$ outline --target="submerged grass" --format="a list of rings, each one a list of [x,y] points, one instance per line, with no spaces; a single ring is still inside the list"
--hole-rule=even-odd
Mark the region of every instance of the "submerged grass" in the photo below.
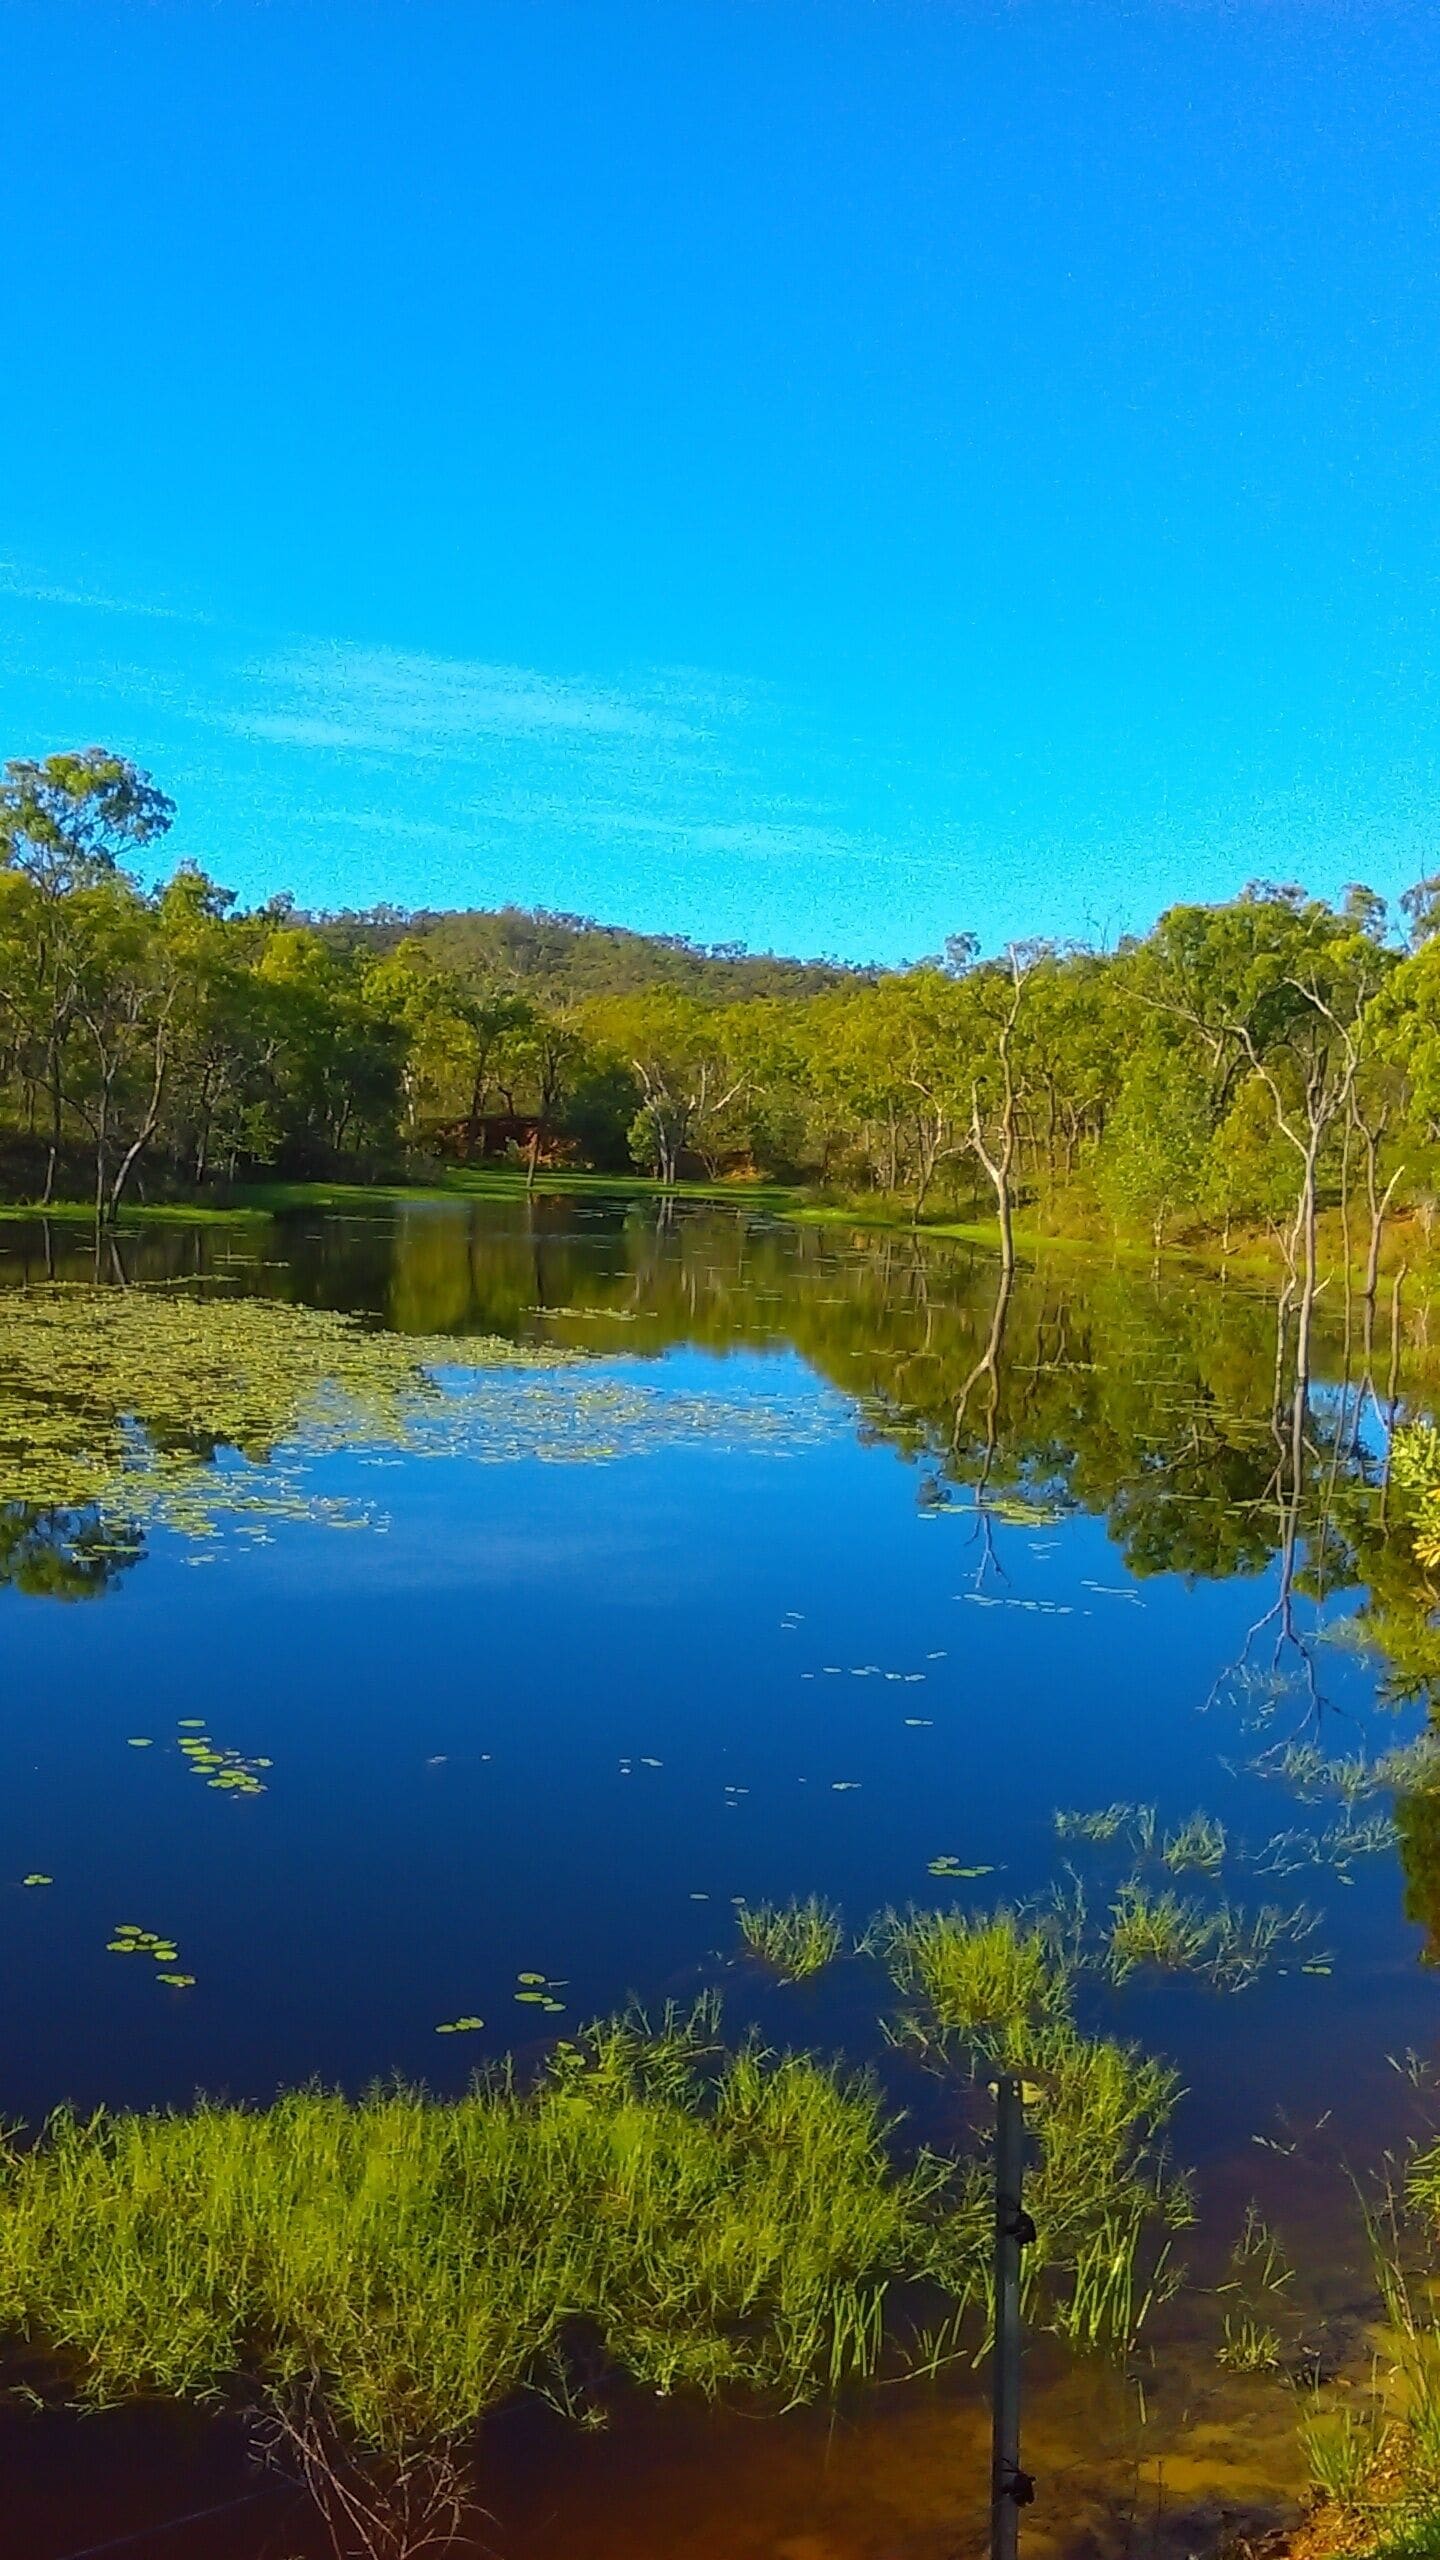
[[[716,2010],[704,2002],[691,2015],[600,2025],[560,2051],[532,2090],[501,2074],[450,2103],[398,2086],[356,2102],[308,2089],[259,2112],[206,2104],[184,2114],[57,2116],[34,2149],[6,2152],[0,2202],[0,2327],[56,2356],[84,2397],[100,2403],[154,2393],[190,2399],[256,2388],[277,2395],[319,2378],[337,2419],[358,2441],[387,2448],[452,2434],[525,2386],[550,2387],[578,2323],[631,2378],[657,2391],[749,2389],[797,2400],[874,2368],[887,2284],[933,2263],[948,2168],[931,2158],[897,2169],[876,2087],[802,2057],[716,2050]]]
[[[738,1926],[749,1950],[784,1980],[793,1982],[815,1975],[839,1955],[845,1938],[840,1912],[813,1894],[803,1900],[793,1899],[785,1905],[761,1904],[742,1906],[737,1913]]]

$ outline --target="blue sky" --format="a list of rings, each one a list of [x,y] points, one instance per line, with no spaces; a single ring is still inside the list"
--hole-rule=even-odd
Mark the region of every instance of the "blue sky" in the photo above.
[[[891,959],[933,950],[949,930],[1116,934],[1178,897],[1226,895],[1255,873],[1397,890],[1440,859],[1437,374],[1440,12],[1391,0],[862,0],[0,0],[0,260],[8,370],[0,417],[0,754],[104,740],[140,757],[181,803],[175,838],[248,898],[287,885],[309,903],[542,903],[702,938]]]

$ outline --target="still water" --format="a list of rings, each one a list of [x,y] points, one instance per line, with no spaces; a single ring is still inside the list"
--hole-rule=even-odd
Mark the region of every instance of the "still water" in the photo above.
[[[1312,1914],[1313,1933],[1241,1993],[1144,1973],[1097,2005],[1184,2076],[1173,2147],[1198,2184],[1191,2287],[1152,2324],[1129,2374],[1036,2358],[1028,2455],[1041,2484],[1029,2549],[1182,2548],[1226,2516],[1262,2520],[1295,2490],[1297,2388],[1358,2352],[1364,2289],[1347,2177],[1409,2131],[1436,2016],[1418,1878],[1377,1823],[1391,1799],[1339,1802],[1312,1760],[1377,1759],[1425,1727],[1428,1607],[1378,1509],[1390,1345],[1321,1339],[1302,1518],[1276,1483],[1275,1307],[1259,1290],[1057,1256],[1001,1294],[994,1262],[965,1248],[776,1223],[740,1208],[544,1198],[375,1208],[127,1235],[103,1280],[353,1312],[406,1335],[489,1336],[583,1355],[575,1366],[486,1377],[435,1363],[450,1427],[408,1446],[378,1436],[306,1455],[302,1501],[194,1526],[10,1514],[0,1555],[0,2113],[33,2125],[55,2106],[182,2104],[196,2089],[251,2100],[314,2077],[354,2089],[394,2072],[456,2091],[476,2065],[635,1998],[650,2008],[718,1984],[735,2023],[893,2068],[899,2104],[935,2108],[885,2052],[873,1969],[852,1960],[805,1986],[769,1986],[739,1951],[733,1904],[820,1892],[857,1932],[885,1906],[1074,1895],[1103,1910],[1135,1851],[1057,1834],[1056,1814],[1151,1806],[1159,1843],[1199,1809],[1226,1827],[1225,1896]],[[582,2438],[543,2410],[501,2419],[486,2441],[480,2550],[615,2560],[930,2560],[976,2548],[985,2510],[984,2412],[972,2378],[953,2372],[936,2385],[881,2388],[839,2413],[785,2418],[622,2406],[605,2436]],[[251,2486],[238,2445],[154,2413],[100,2421],[7,2419],[0,2454],[14,2488],[0,2551],[45,2560]],[[1215,2363],[1212,2288],[1253,2200],[1296,2261],[1279,2373],[1238,2375]],[[262,2500],[155,2549],[300,2553],[305,2521]],[[0,1287],[91,1278],[89,1249],[39,1225],[0,1228]],[[124,1922],[174,1943],[183,1990],[108,1951]],[[187,1728],[257,1777],[256,1791],[209,1788],[185,1757]],[[517,1999],[524,1975],[543,1977],[563,2016]],[[222,1446],[202,1463],[243,1482],[248,1463]]]

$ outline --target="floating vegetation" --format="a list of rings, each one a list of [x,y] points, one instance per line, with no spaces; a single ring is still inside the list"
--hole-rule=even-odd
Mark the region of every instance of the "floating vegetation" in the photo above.
[[[738,1925],[748,1949],[783,1980],[793,1982],[811,1977],[839,1956],[845,1938],[839,1910],[812,1894],[803,1900],[793,1899],[784,1905],[743,1903],[737,1910]]]
[[[477,2015],[465,2015],[454,2020],[438,2024],[434,2030],[436,2034],[447,2035],[475,2032],[484,2028],[485,2020]]]
[[[576,2323],[626,2376],[651,2391],[747,2389],[794,2403],[875,2370],[887,2287],[934,2269],[946,2246],[952,2168],[928,2155],[897,2168],[877,2090],[804,2057],[716,2050],[717,2011],[705,2002],[689,2016],[611,2022],[562,2047],[530,2090],[499,2073],[453,2102],[391,2088],[357,2101],[307,2089],[258,2112],[203,2103],[187,2113],[55,2117],[35,2146],[0,2153],[0,2323],[61,2357],[71,2386],[96,2403],[153,2395],[206,2398],[242,2377],[278,2394],[301,2375],[323,2373],[332,2414],[354,2440],[391,2449],[450,2436],[523,2388],[553,2391]]]
[[[178,1947],[174,1941],[134,1924],[117,1924],[111,1939],[106,1943],[106,1951],[119,1955],[146,1955],[162,1966],[174,1965],[178,1956]],[[193,1986],[196,1977],[187,1973],[161,1972],[156,1978],[172,1987],[188,1988]]]
[[[52,1876],[39,1872],[32,1872],[25,1875],[21,1880],[23,1886],[27,1888],[38,1888],[51,1886],[54,1880]]]
[[[552,1979],[539,1971],[527,1970],[517,1974],[517,1988],[513,1996],[521,2005],[538,2006],[548,2014],[562,2014],[566,2004],[556,1998],[555,1993],[568,1986],[564,1981]]]
[[[404,1337],[325,1310],[259,1298],[203,1296],[168,1287],[120,1289],[49,1285],[0,1291],[0,1502],[111,1516],[132,1532],[147,1522],[204,1537],[226,1522],[261,1537],[267,1520],[298,1517],[353,1528],[374,1516],[361,1504],[324,1498],[310,1483],[312,1461],[336,1450],[461,1457],[492,1463],[525,1458],[594,1462],[705,1436],[779,1455],[840,1427],[840,1399],[774,1393],[673,1395],[663,1388],[575,1375],[576,1354],[485,1337]]]
[[[972,1880],[987,1876],[995,1872],[993,1865],[986,1864],[972,1865],[962,1863],[956,1856],[943,1855],[929,1862],[927,1872],[933,1877],[952,1880]]]
[[[270,1769],[272,1762],[268,1757],[246,1758],[237,1751],[217,1745],[203,1732],[182,1733],[178,1747],[192,1772],[202,1777],[213,1788],[241,1795],[259,1795],[266,1791],[265,1782],[259,1773]],[[192,1725],[199,1720],[182,1720]]]

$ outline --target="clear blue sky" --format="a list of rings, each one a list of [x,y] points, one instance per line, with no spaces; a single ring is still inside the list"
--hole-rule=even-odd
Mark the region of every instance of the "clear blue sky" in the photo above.
[[[0,753],[103,740],[138,755],[182,804],[175,838],[248,898],[285,884],[311,902],[543,903],[709,938],[894,959],[972,926],[985,938],[1143,927],[1173,897],[1227,894],[1254,873],[1397,889],[1440,860],[1437,373],[1440,11],[1395,0],[1005,0],[113,0],[0,0],[0,279],[7,379],[0,407]]]

